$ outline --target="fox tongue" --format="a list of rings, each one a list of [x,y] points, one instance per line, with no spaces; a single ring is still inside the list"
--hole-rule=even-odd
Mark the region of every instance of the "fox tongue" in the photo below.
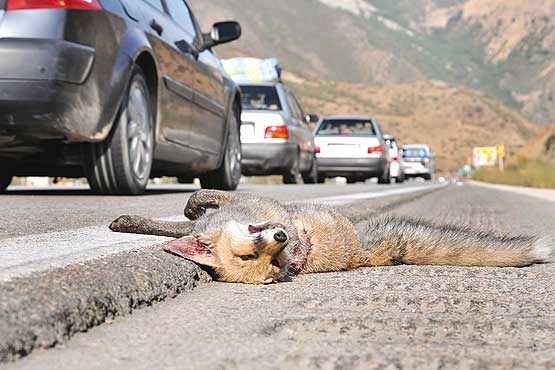
[[[196,237],[192,236],[187,236],[177,239],[173,240],[164,244],[163,249],[167,252],[184,258],[190,260],[196,261],[200,257],[204,257],[211,256],[212,254],[211,250],[205,245],[199,242]]]

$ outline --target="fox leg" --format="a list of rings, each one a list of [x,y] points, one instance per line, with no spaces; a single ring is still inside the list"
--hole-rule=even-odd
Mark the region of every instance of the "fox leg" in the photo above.
[[[110,228],[113,232],[140,234],[161,236],[179,238],[192,234],[194,230],[194,222],[187,221],[181,222],[177,222],[159,221],[131,215],[125,215],[119,217],[111,223]]]
[[[207,209],[216,209],[226,204],[236,201],[248,200],[251,201],[258,198],[252,195],[234,192],[228,192],[216,190],[201,190],[193,194],[189,200],[184,211],[185,216],[191,220],[196,220],[203,216],[206,213]]]

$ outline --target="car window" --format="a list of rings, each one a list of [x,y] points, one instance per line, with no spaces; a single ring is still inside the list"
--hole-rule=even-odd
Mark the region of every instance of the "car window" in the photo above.
[[[299,113],[300,114],[299,119],[304,122],[305,120],[305,114],[301,106],[296,97],[292,93],[291,95],[292,99],[295,106]]]
[[[277,111],[281,111],[282,107],[275,87],[271,86],[241,86],[240,88],[242,95],[243,110],[258,110]]]
[[[319,127],[316,133],[317,136],[376,136],[376,132],[372,123],[370,120],[353,120],[355,119],[343,120],[340,119],[336,120],[324,120]]]
[[[290,92],[287,91],[287,99],[289,107],[292,117],[298,120],[302,120],[302,113],[299,108],[293,96]]]
[[[391,139],[386,139],[385,141],[389,148],[393,150],[397,150],[398,148],[395,140]]]
[[[403,148],[403,157],[427,157],[428,155],[428,151],[423,148],[416,148],[412,147],[414,148]]]
[[[165,12],[164,7],[162,3],[162,0],[143,0],[147,3],[151,5],[155,8],[162,12]]]
[[[191,36],[196,38],[196,29],[189,9],[184,0],[166,0],[166,4],[168,8],[168,12],[177,24]]]

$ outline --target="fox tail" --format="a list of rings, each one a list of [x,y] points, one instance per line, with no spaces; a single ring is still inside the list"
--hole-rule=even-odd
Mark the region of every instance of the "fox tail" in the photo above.
[[[454,226],[442,226],[420,221],[392,218],[374,219],[358,228],[363,247],[367,253],[366,266],[386,266],[402,264],[413,265],[489,266],[506,267],[523,267],[538,263],[547,263],[555,260],[555,237],[539,238],[522,236],[510,237],[501,237],[492,234]]]

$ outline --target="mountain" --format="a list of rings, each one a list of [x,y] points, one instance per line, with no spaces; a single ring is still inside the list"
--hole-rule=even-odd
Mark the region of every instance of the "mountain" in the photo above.
[[[283,79],[296,93],[307,112],[317,112],[323,115],[353,114],[360,115],[370,115],[377,118],[384,132],[393,134],[401,144],[412,143],[429,143],[437,156],[437,167],[440,172],[452,173],[468,162],[473,147],[506,144],[510,156],[514,154],[528,142],[538,132],[538,127],[530,122],[519,113],[507,107],[498,101],[468,88],[452,86],[442,81],[426,81],[404,84],[373,85],[305,79],[286,72]]]
[[[555,0],[299,0],[189,0],[190,4],[206,29],[214,20],[237,19],[243,24],[244,36],[240,42],[218,49],[223,56],[242,54],[256,56],[280,58],[286,69],[307,77],[353,83],[402,84],[431,80],[441,80],[453,85],[462,85],[498,99],[536,123],[543,124],[555,121],[555,108],[553,92],[555,85],[555,16]]]

